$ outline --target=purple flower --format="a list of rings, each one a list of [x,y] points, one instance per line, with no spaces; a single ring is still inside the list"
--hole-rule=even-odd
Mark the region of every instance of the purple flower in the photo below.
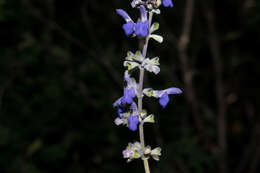
[[[113,107],[118,107],[122,105],[121,100],[122,97],[118,99],[113,103]]]
[[[135,35],[136,34],[138,36],[144,37],[148,35],[149,22],[147,21],[143,22],[139,20],[136,25]]]
[[[134,31],[135,24],[131,21],[128,22],[122,26],[123,30],[124,30],[126,35],[128,36],[132,34]]]
[[[128,103],[126,104],[132,104],[133,103],[133,99],[135,96],[135,91],[133,87],[129,88],[131,89],[125,88],[124,91],[124,95],[121,100],[122,103],[124,104]]]
[[[165,107],[168,103],[169,102],[169,98],[168,94],[163,94],[161,98],[160,96],[159,102],[162,107],[165,108]]]
[[[164,7],[174,7],[173,2],[172,4],[172,0],[163,0],[163,2],[162,2]]]
[[[138,116],[136,116],[130,115],[128,118],[128,128],[133,131],[137,130],[137,126],[139,122],[138,120]]]
[[[171,87],[173,88],[164,89],[166,90],[157,91],[157,95],[160,99],[159,100],[160,105],[164,108],[165,108],[169,101],[169,96],[167,95],[172,94],[180,94],[183,92],[178,88],[177,88]]]
[[[125,104],[123,104],[122,99],[124,97],[122,97],[120,98],[113,103],[113,107],[117,107],[118,110],[118,114],[120,118],[123,118],[124,113],[128,112],[129,108],[127,107],[130,107]]]
[[[124,113],[127,112],[127,108],[124,106],[119,105],[118,108],[118,114],[120,118],[122,118]]]
[[[144,6],[142,5],[140,5],[141,21],[142,19],[143,23],[145,21],[147,21],[147,12]]]
[[[140,10],[141,16],[141,20],[138,20],[136,24],[133,21],[125,11],[121,9],[116,9],[117,14],[118,14],[122,17],[123,17],[126,22],[122,27],[125,32],[126,35],[128,36],[135,32],[135,35],[139,36],[144,37],[148,35],[149,27],[149,23],[147,17],[147,12],[144,6],[142,5],[141,4],[139,8]],[[132,2],[135,3],[139,3],[139,1],[135,1],[137,2]],[[134,5],[133,3],[132,5]]]
[[[118,108],[118,113],[120,118],[122,118],[124,114],[125,113],[129,111],[129,109],[134,113],[135,113],[137,109],[136,107],[137,107],[133,99],[136,96],[135,91],[135,84],[136,86],[135,80],[132,80],[129,75],[127,70],[126,70],[124,75],[124,79],[127,84],[127,85],[124,89],[124,95],[113,103],[113,106]]]
[[[133,102],[130,107],[131,111],[132,111],[132,115],[138,116],[139,115],[138,108],[135,102]]]
[[[128,36],[132,34],[134,32],[135,24],[130,17],[124,10],[120,9],[116,9],[117,14],[118,14],[122,17],[123,17],[126,22],[122,27],[124,30],[126,35]]]
[[[128,72],[128,70],[126,70],[124,74],[124,80],[126,81],[127,85],[131,85],[132,83],[130,76]]]
[[[133,100],[131,104],[127,104],[123,103],[123,97],[120,97],[113,105],[113,106],[118,108],[118,111],[119,117],[115,119],[114,123],[117,125],[124,124],[128,124],[128,128],[133,131],[135,131],[137,129],[138,121],[138,114],[139,116],[138,108],[135,102]],[[125,113],[130,113],[131,115],[127,117],[124,116]]]
[[[134,152],[130,150],[124,150],[122,153],[124,158],[130,158],[134,156]]]
[[[148,35],[149,25],[149,23],[147,19],[147,12],[144,6],[142,5],[140,6],[141,20],[138,20],[137,24],[136,22],[135,34],[138,36],[144,37]]]
[[[124,104],[128,103],[126,104],[131,104],[133,103],[133,99],[135,96],[135,90],[133,86],[133,82],[130,77],[130,75],[129,75],[127,70],[126,69],[124,76],[124,80],[125,80],[127,84],[126,88],[124,88],[124,95],[121,100],[122,103]]]
[[[162,2],[164,7],[174,7],[173,2],[172,4],[172,0],[163,0]]]

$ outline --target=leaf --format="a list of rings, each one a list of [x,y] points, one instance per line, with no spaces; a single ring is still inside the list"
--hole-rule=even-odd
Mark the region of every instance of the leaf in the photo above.
[[[160,72],[160,68],[158,67],[159,63],[159,59],[160,58],[156,57],[152,59],[147,58],[143,61],[142,65],[147,71],[152,72],[156,74],[158,74]]]
[[[159,147],[156,148],[151,151],[151,156],[152,156],[154,160],[159,161],[159,156],[161,156],[161,148]]]
[[[149,38],[152,38],[158,42],[161,43],[163,42],[163,37],[159,35],[153,34],[149,36],[151,37]]]
[[[139,66],[141,64],[134,62],[128,61],[124,61],[124,64],[123,65],[129,69],[127,70],[131,70],[134,69],[134,68]]]
[[[158,74],[160,72],[160,68],[158,66],[149,64],[147,65],[144,66],[144,67],[147,71],[152,72],[156,74]]]
[[[129,61],[133,61],[133,57],[136,56],[130,51],[127,52],[127,57],[125,59]]]
[[[161,160],[158,158],[160,157],[156,155],[152,155],[152,158],[157,161]]]
[[[154,57],[156,58],[151,59],[150,63],[154,65],[160,65],[159,62],[159,57]]]
[[[156,22],[154,23],[153,23],[150,29],[150,33],[152,33],[157,30],[159,29],[159,24],[160,23]]]
[[[140,114],[142,118],[146,116],[147,115],[147,111],[143,109]]]
[[[143,122],[154,123],[155,122],[154,117],[154,115],[152,114],[148,116],[143,120]]]
[[[159,98],[158,97],[157,92],[151,88],[147,88],[143,90],[143,92],[146,96],[151,97]]]
[[[141,52],[139,51],[137,51],[134,56],[133,59],[137,61],[141,62],[145,59],[144,58]]]

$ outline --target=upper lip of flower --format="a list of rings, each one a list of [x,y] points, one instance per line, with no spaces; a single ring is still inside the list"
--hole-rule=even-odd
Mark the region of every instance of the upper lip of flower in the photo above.
[[[117,14],[118,14],[125,19],[126,22],[132,21],[132,20],[128,14],[127,13],[127,12],[121,9],[116,9]]]
[[[140,7],[141,19],[142,23],[143,22],[147,21],[147,12],[144,6],[142,4]]]

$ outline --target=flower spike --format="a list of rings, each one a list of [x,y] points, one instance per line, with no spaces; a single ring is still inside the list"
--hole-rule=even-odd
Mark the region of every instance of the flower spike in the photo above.
[[[143,125],[147,123],[155,123],[155,115],[150,113],[145,109],[143,107],[142,99],[145,95],[149,97],[154,97],[158,99],[161,106],[165,108],[170,100],[169,94],[181,94],[183,90],[173,87],[162,90],[154,90],[150,88],[143,89],[144,73],[146,71],[156,74],[160,73],[160,68],[159,57],[150,58],[146,57],[147,53],[148,42],[151,38],[160,43],[163,43],[163,36],[153,33],[159,29],[159,22],[152,22],[153,14],[160,14],[160,9],[158,8],[162,5],[165,7],[174,7],[172,0],[132,0],[131,5],[134,8],[139,10],[141,16],[134,22],[125,10],[120,9],[116,9],[116,12],[126,21],[122,26],[126,36],[134,36],[143,37],[144,45],[142,50],[137,50],[135,54],[129,50],[122,65],[126,68],[124,75],[124,83],[123,96],[116,100],[113,105],[117,110],[118,115],[114,122],[117,126],[122,125],[126,126],[130,131],[136,131],[139,127],[140,142],[128,143],[128,145],[122,153],[124,158],[129,162],[136,159],[141,159],[143,160],[146,173],[150,172],[148,160],[149,158],[153,158],[154,160],[159,161],[161,154],[161,148],[157,147],[153,149],[149,146],[145,146]],[[135,73],[135,70],[139,70],[139,83],[136,82],[135,78],[131,77],[131,73]],[[136,103],[138,100],[138,106]],[[148,17],[148,12],[149,14],[149,20]]]

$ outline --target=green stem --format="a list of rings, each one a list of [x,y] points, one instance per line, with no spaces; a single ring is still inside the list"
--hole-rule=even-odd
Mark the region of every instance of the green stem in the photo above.
[[[142,90],[143,90],[144,72],[144,68],[141,68],[140,71],[139,81],[138,96],[138,109],[141,114],[142,108],[142,101],[143,95]],[[145,147],[144,135],[143,124],[144,124],[142,120],[139,125],[139,131],[140,141],[142,148],[143,152]],[[145,59],[147,53],[148,43],[149,42],[150,30],[149,30],[149,34],[146,36],[145,40],[145,44],[144,44],[142,53]],[[145,170],[145,173],[150,173],[150,170],[148,160],[147,158],[143,157],[143,161]],[[151,24],[152,20],[153,14],[152,12],[149,12],[149,28],[150,29]]]

